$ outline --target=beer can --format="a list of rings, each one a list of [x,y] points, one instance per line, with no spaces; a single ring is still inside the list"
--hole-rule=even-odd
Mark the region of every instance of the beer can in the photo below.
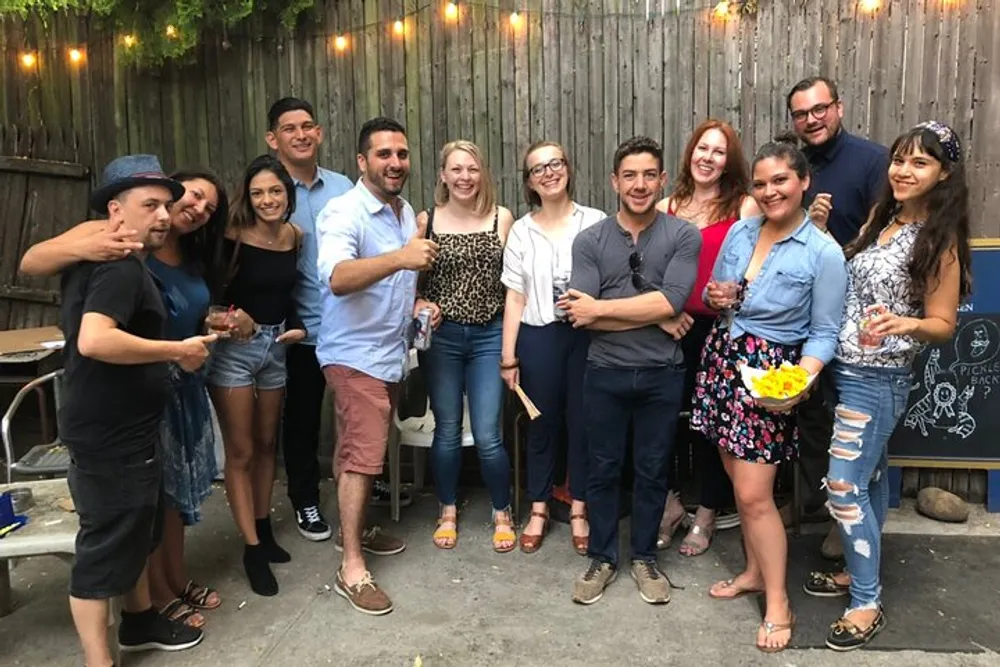
[[[557,320],[564,321],[567,319],[567,313],[556,305],[561,297],[564,295],[568,288],[568,278],[561,276],[555,276],[553,279],[553,292],[554,314]]]
[[[432,335],[432,310],[429,308],[422,308],[418,313],[415,324],[414,348],[420,351],[424,351],[430,348]]]

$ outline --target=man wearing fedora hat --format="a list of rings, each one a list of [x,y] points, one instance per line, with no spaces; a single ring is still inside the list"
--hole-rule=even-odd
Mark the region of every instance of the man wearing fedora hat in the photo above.
[[[60,436],[72,455],[68,481],[80,524],[70,582],[70,606],[88,666],[112,665],[107,643],[108,599],[119,596],[125,597],[118,640],[122,650],[180,650],[200,643],[203,632],[169,620],[152,608],[145,568],[147,558],[158,540],[161,487],[158,434],[166,398],[167,362],[174,362],[190,372],[204,364],[215,336],[197,336],[181,341],[162,340],[167,311],[157,284],[143,263],[145,253],[161,247],[170,228],[168,206],[185,192],[182,184],[166,178],[155,155],[133,155],[117,158],[105,167],[101,186],[91,195],[91,207],[108,216],[111,228],[128,227],[144,248],[119,260],[101,263],[81,262],[67,269],[63,276],[60,322],[66,339],[63,404],[59,414]]]

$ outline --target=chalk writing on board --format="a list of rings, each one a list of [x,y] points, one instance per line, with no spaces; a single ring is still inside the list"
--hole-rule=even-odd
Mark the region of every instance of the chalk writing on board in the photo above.
[[[975,319],[963,324],[954,339],[955,360],[942,371],[940,349],[931,349],[924,367],[923,382],[914,384],[913,391],[922,389],[924,395],[908,409],[903,426],[918,430],[926,438],[930,429],[942,430],[966,439],[975,432],[977,422],[969,410],[969,401],[978,394],[984,400],[1000,382],[1000,361],[995,360],[1000,350],[1000,326],[987,319]]]

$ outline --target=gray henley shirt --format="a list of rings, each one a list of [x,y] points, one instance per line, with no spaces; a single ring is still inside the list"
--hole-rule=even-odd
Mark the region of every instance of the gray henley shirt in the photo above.
[[[638,235],[638,244],[634,243],[630,232],[621,227],[615,214],[579,233],[573,244],[570,287],[602,300],[629,298],[654,289],[659,290],[677,313],[681,312],[695,283],[702,240],[697,226],[660,212],[650,225]],[[683,354],[679,343],[655,324],[626,331],[611,332],[592,330],[588,358],[590,364],[598,367],[632,369],[682,365]],[[633,284],[630,256],[637,251],[642,260],[638,273],[642,276],[644,289],[637,289]]]

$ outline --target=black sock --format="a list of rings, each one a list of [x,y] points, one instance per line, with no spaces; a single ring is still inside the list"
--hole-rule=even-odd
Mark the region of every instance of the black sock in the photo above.
[[[245,545],[243,560],[246,573],[252,590],[257,594],[263,596],[275,596],[278,592],[278,583],[271,570],[264,543],[255,545]]]
[[[291,561],[291,555],[278,545],[274,537],[271,526],[269,516],[262,519],[255,519],[256,530],[260,544],[264,549],[267,555],[268,560],[272,563],[287,563]]]

